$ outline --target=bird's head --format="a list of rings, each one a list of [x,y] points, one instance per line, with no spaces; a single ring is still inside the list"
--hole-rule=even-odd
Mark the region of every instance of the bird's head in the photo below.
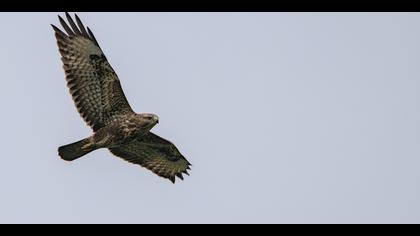
[[[148,113],[147,113],[138,114],[142,124],[144,124],[144,126],[150,129],[154,126],[159,123],[159,117],[157,115]]]

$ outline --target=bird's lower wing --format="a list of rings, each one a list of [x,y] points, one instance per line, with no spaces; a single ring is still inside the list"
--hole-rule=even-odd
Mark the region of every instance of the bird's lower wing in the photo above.
[[[188,174],[187,170],[189,170],[191,165],[182,155],[175,146],[174,144],[152,133],[149,133],[117,148],[110,148],[111,153],[129,162],[140,165],[150,170],[160,176],[168,179],[175,183],[175,177],[183,178],[182,173],[189,175]]]

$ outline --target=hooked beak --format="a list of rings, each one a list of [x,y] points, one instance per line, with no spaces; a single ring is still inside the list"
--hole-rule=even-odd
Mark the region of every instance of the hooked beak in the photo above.
[[[154,116],[154,119],[157,124],[159,123],[159,118],[156,116]]]

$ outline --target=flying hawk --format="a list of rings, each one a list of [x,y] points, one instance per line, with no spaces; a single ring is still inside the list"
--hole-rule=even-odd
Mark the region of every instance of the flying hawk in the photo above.
[[[68,87],[78,111],[87,124],[93,129],[94,133],[89,137],[74,143],[59,147],[58,152],[62,159],[69,161],[77,159],[88,153],[100,148],[107,148],[115,155],[129,162],[143,166],[158,175],[168,179],[175,183],[175,177],[183,178],[182,172],[188,175],[190,164],[172,143],[154,134],[150,131],[159,121],[158,115],[145,113],[137,114],[132,110],[124,94],[118,77],[107,60],[92,32],[89,28],[85,28],[78,16],[75,15],[76,22],[67,12],[66,15],[69,25],[59,16],[59,20],[66,33],[52,24],[62,61]]]

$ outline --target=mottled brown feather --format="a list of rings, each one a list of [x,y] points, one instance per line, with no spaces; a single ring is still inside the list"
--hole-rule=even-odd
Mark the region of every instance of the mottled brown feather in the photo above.
[[[53,25],[59,51],[62,57],[63,67],[65,71],[67,83],[71,95],[80,114],[86,122],[95,131],[105,126],[118,117],[133,112],[124,94],[118,77],[107,60],[99,46],[93,34],[88,28],[87,32],[80,20],[76,15],[76,24],[67,12],[66,16],[70,24],[70,27],[59,15],[59,20],[67,34],[62,31]]]
[[[182,173],[189,175],[187,171],[191,164],[187,161],[175,146],[174,144],[152,133],[146,135],[138,138],[127,144],[122,145],[119,147],[109,149],[113,154],[129,162],[140,165],[150,170],[161,177],[169,179],[174,183],[176,177],[183,179]]]

